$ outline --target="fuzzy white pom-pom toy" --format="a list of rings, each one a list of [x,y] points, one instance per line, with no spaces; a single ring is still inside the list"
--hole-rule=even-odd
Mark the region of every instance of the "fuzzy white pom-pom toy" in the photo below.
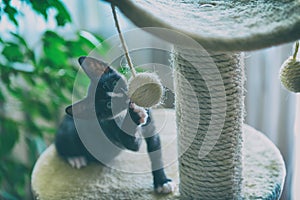
[[[129,86],[128,95],[132,101],[133,102],[139,106],[144,107],[151,107],[160,103],[162,94],[163,94],[163,88],[159,79],[157,75],[153,73],[140,73],[133,77],[129,80]]]

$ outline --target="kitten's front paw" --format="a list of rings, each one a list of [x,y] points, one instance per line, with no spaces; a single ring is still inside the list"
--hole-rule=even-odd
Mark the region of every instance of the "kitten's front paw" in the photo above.
[[[155,189],[156,192],[160,194],[166,194],[171,193],[175,191],[175,183],[173,183],[170,179],[169,181],[160,186],[159,186],[156,188]]]
[[[87,161],[85,157],[81,156],[79,157],[72,157],[67,159],[68,163],[74,168],[80,169],[81,168],[87,166]]]
[[[130,109],[129,110],[132,120],[138,125],[142,125],[146,124],[148,117],[147,111],[143,108],[139,106],[138,106],[132,102],[131,102],[129,106]]]

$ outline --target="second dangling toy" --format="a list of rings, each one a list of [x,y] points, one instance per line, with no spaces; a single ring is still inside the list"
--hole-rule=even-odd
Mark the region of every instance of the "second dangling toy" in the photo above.
[[[297,55],[299,47],[299,41],[296,42],[295,50],[293,56],[289,57],[282,65],[280,71],[280,79],[283,86],[288,90],[296,93],[300,92],[300,61],[298,58],[297,60]]]
[[[156,105],[160,103],[162,95],[163,95],[163,87],[157,75],[153,73],[145,73],[147,72],[137,74],[135,69],[134,68],[124,39],[120,28],[115,8],[115,7],[112,3],[111,8],[112,6],[112,11],[115,23],[121,43],[124,50],[126,59],[132,74],[132,76],[129,81],[128,95],[132,102],[139,106],[148,108]]]

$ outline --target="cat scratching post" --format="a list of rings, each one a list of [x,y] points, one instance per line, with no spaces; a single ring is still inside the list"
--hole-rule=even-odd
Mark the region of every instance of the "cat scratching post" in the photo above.
[[[59,199],[66,198],[73,199],[85,197],[89,199],[224,199],[279,199],[282,190],[285,174],[284,164],[279,152],[273,144],[260,133],[247,126],[242,129],[243,125],[244,110],[243,99],[243,68],[241,54],[237,51],[253,50],[300,39],[300,4],[299,0],[281,1],[242,1],[232,0],[228,1],[168,0],[108,0],[113,3],[133,22],[140,27],[154,27],[167,28],[188,35],[204,47],[209,53],[183,45],[179,45],[177,40],[167,35],[152,33],[174,44],[173,64],[175,69],[176,99],[176,109],[178,133],[179,171],[179,190],[174,195],[162,196],[155,196],[151,191],[151,184],[144,181],[150,177],[128,175],[108,169],[89,167],[84,171],[78,173],[59,161],[53,149],[49,149],[38,161],[32,176],[33,190],[40,199]],[[58,189],[55,177],[64,177],[65,189]],[[57,172],[46,170],[50,166],[56,166]],[[176,180],[176,172],[172,171],[170,177]],[[211,61],[216,64],[210,66]],[[195,98],[190,98],[193,93]],[[217,69],[217,73],[211,69]],[[218,81],[221,77],[221,85]],[[127,160],[123,159],[121,163]]]
[[[128,0],[124,1],[110,0],[109,2],[116,4],[125,15],[139,27],[157,27],[166,28],[180,32],[191,37],[204,47],[209,53],[202,53],[198,49],[187,47],[183,44],[178,45],[178,41],[170,35],[158,34],[156,35],[174,44],[175,50],[173,60],[175,69],[176,101],[179,153],[179,171],[180,179],[179,192],[183,199],[237,199],[241,198],[242,184],[242,127],[244,114],[243,93],[243,67],[240,55],[236,51],[252,50],[295,40],[300,38],[300,2],[296,0],[287,2],[275,1],[245,1],[239,0],[223,1],[173,0]],[[215,66],[211,66],[209,59],[213,59]],[[190,97],[195,92],[196,100]],[[217,71],[211,70],[216,67]]]
[[[178,134],[179,152],[183,151],[179,159],[180,181],[180,193],[184,198],[217,199],[235,199],[241,197],[242,177],[242,130],[243,108],[243,71],[241,65],[241,58],[239,54],[211,53],[207,55],[199,55],[199,51],[177,48],[175,54],[174,63],[176,71],[176,82],[177,86],[176,91],[176,104],[178,123]],[[210,65],[207,57],[212,58],[220,74],[214,70],[210,69]],[[190,97],[191,93],[196,93],[198,102],[195,103],[195,99]],[[200,73],[195,69],[195,65],[200,67]],[[219,74],[223,81],[217,81]],[[199,111],[194,106],[199,106]],[[202,148],[207,148],[205,152]],[[200,114],[200,117],[194,116]],[[191,126],[197,126],[192,129]]]

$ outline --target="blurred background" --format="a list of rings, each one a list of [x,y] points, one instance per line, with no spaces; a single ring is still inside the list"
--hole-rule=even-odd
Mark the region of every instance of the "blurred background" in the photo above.
[[[50,0],[46,1],[34,0],[0,0],[0,158],[0,199],[10,200],[27,199],[32,199],[30,187],[30,175],[35,162],[39,156],[53,141],[56,129],[64,112],[64,108],[72,102],[72,93],[76,96],[77,92],[73,93],[73,83],[79,68],[77,62],[79,56],[86,55],[97,46],[97,53],[104,56],[109,50],[109,44],[104,41],[117,33],[116,32],[109,4],[98,0]],[[280,150],[285,160],[287,171],[287,176],[282,199],[300,199],[300,193],[294,188],[300,188],[300,160],[299,138],[300,126],[300,96],[286,91],[281,85],[279,79],[279,71],[281,64],[293,53],[293,44],[285,44],[283,45],[257,51],[245,53],[246,95],[245,101],[247,114],[245,121],[268,136]],[[140,59],[149,62],[153,61],[169,65],[169,54],[153,51],[145,51],[132,56],[134,61]],[[119,12],[121,26],[124,31],[137,28]],[[174,95],[169,90],[164,107],[173,108]],[[82,88],[76,88],[79,94],[87,86],[88,81],[83,75],[81,78]],[[149,43],[154,42],[150,36]]]

